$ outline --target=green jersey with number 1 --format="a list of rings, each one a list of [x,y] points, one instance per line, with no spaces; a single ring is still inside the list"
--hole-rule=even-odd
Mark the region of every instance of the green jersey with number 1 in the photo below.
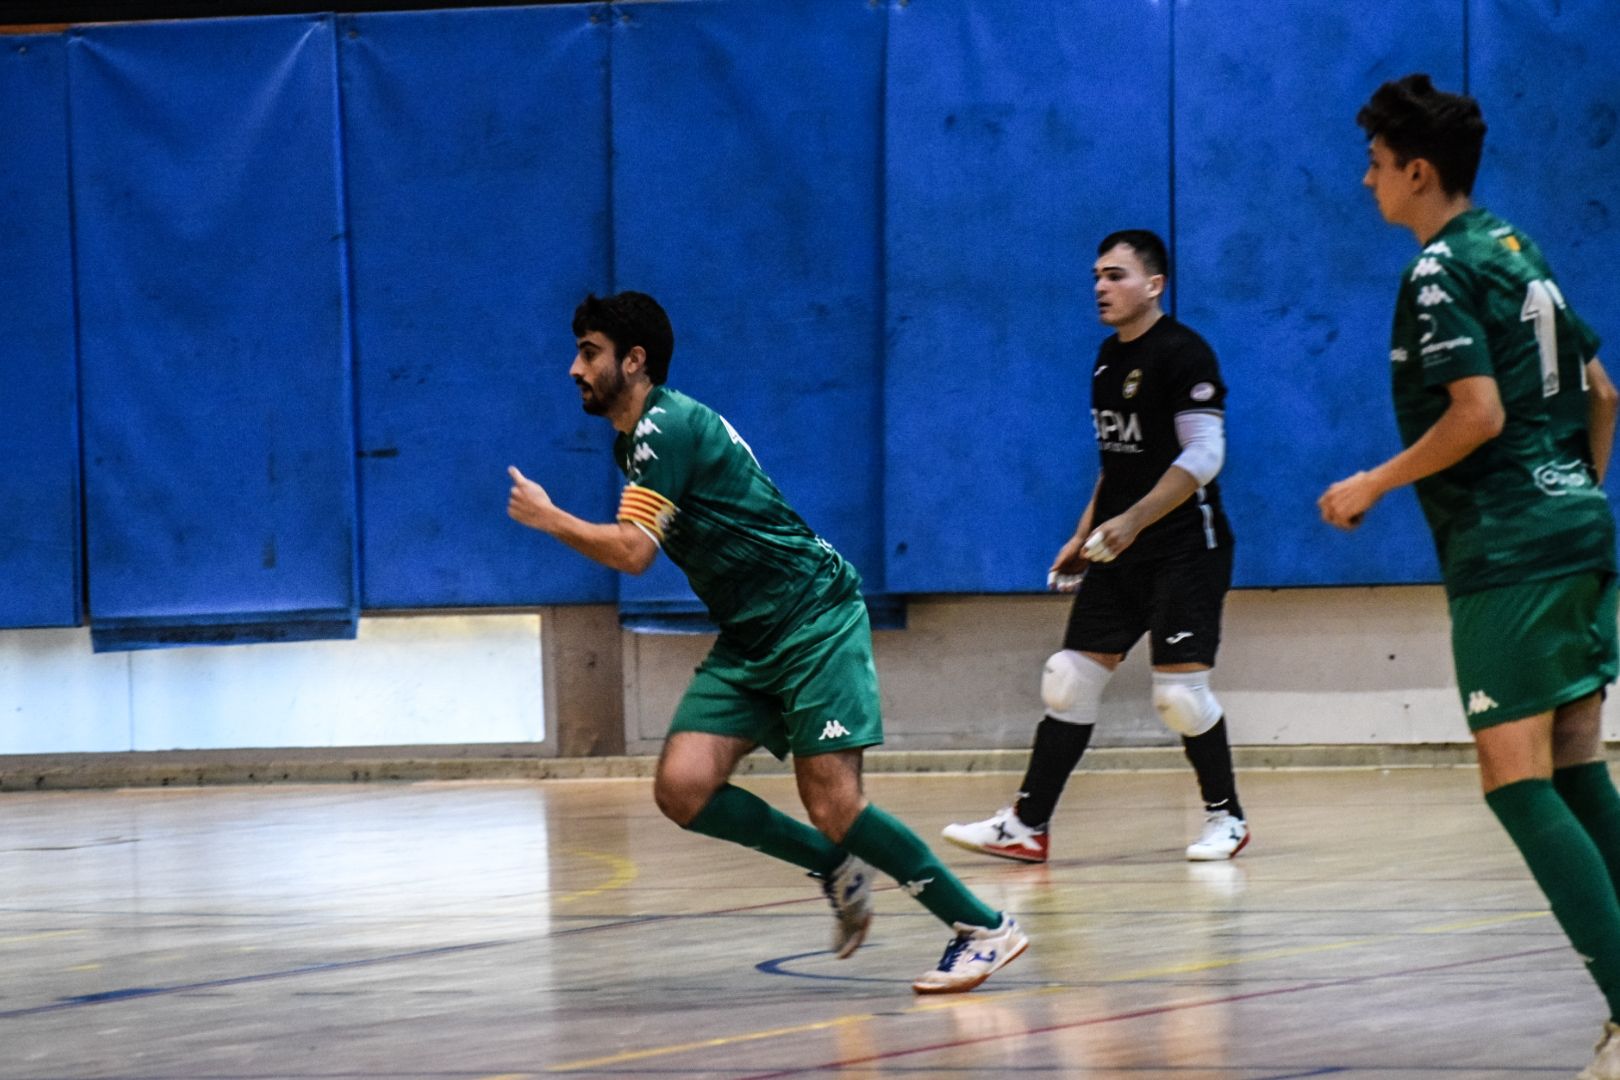
[[[636,525],[653,538],[683,572],[727,640],[745,655],[761,653],[814,615],[859,595],[860,577],[853,567],[792,510],[737,431],[717,412],[679,392],[657,385],[649,394],[635,429],[616,438],[615,457],[627,478],[617,519]]]
[[[1435,424],[1450,402],[1446,384],[1472,375],[1495,378],[1506,414],[1504,431],[1452,467],[1417,482],[1416,491],[1436,542],[1447,594],[1454,597],[1501,586],[1615,567],[1615,524],[1604,492],[1596,483],[1589,438],[1586,363],[1596,355],[1598,340],[1590,328],[1569,308],[1537,246],[1513,226],[1477,207],[1454,217],[1406,267],[1397,304],[1391,348],[1394,403],[1402,441],[1409,446]]]

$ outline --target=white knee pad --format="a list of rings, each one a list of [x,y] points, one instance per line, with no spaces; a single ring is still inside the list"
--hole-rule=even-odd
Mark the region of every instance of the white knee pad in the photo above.
[[[1153,703],[1163,722],[1171,731],[1189,737],[1201,735],[1213,728],[1222,717],[1222,710],[1209,685],[1211,670],[1183,672],[1153,672]]]
[[[1049,657],[1044,666],[1041,684],[1041,693],[1048,715],[1068,723],[1090,725],[1096,722],[1103,690],[1112,674],[1105,666],[1074,650],[1062,650]]]

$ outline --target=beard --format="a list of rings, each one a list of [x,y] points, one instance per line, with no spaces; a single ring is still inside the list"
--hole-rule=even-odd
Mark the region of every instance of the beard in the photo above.
[[[621,397],[625,388],[625,380],[622,370],[615,369],[612,375],[598,384],[583,380],[577,381],[581,391],[583,409],[588,415],[601,416],[608,414]]]

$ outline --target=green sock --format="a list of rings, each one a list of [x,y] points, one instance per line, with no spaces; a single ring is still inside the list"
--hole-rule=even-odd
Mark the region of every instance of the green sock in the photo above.
[[[1487,793],[1485,798],[1525,860],[1563,930],[1607,1000],[1612,1017],[1620,1017],[1620,905],[1601,854],[1577,818],[1548,780],[1532,779],[1511,783]]]
[[[898,881],[906,891],[947,924],[960,923],[973,926],[995,927],[1001,924],[1001,915],[984,904],[941,863],[930,848],[904,824],[870,803],[857,818],[844,838],[843,847]]]
[[[720,788],[688,826],[691,831],[746,846],[824,877],[829,875],[846,859],[846,853],[817,830],[780,812],[752,793],[728,783]]]
[[[1620,896],[1620,794],[1613,783],[1606,763],[1598,761],[1555,770],[1553,777],[1553,785],[1597,847],[1608,868],[1611,881]]]

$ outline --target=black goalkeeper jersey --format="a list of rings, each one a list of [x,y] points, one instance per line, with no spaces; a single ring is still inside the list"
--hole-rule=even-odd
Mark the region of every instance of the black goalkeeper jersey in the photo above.
[[[1226,391],[1213,350],[1198,334],[1165,314],[1142,336],[1126,344],[1113,334],[1100,345],[1092,381],[1092,415],[1103,477],[1092,521],[1094,527],[1128,509],[1154,487],[1182,451],[1173,420],[1177,414],[1195,412],[1223,415]],[[1231,544],[1231,531],[1221,506],[1218,484],[1214,479],[1143,532],[1117,561],[1125,564],[1178,551],[1222,547]]]

